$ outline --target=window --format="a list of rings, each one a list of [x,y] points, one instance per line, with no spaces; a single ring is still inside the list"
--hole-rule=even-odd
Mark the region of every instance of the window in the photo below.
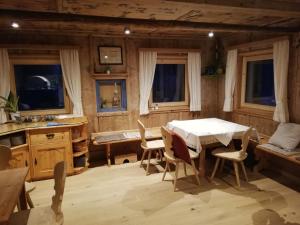
[[[66,95],[63,82],[62,71],[59,59],[46,58],[38,59],[28,58],[25,56],[20,58],[12,58],[12,70],[13,74],[12,79],[12,89],[19,98],[19,110],[24,114],[28,114],[32,115],[37,114],[50,114],[69,113],[69,101]]]
[[[246,107],[259,108],[266,110],[273,110],[276,105],[275,99],[274,84],[274,79],[273,60],[272,55],[264,55],[260,56],[243,57],[243,67],[242,88],[241,105]]]
[[[188,104],[187,76],[187,70],[186,59],[174,59],[158,57],[155,72],[153,83],[151,96],[150,101],[150,106],[153,107],[178,106],[187,106]]]

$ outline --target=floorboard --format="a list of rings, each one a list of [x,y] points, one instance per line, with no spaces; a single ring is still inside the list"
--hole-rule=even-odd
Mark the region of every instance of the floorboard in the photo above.
[[[201,179],[201,187],[197,186],[195,178],[191,175],[184,179],[183,167],[181,167],[177,193],[173,191],[172,176],[167,174],[165,182],[161,181],[163,168],[159,165],[151,167],[153,175],[145,176],[145,170],[139,167],[139,163],[132,163],[108,167],[106,166],[92,168],[79,175],[67,177],[63,206],[63,210],[65,218],[65,225],[114,225],[118,224],[131,225],[156,225],[160,224],[169,225],[197,224],[210,225],[231,225],[235,224],[252,225],[300,225],[300,196],[298,192],[260,174],[259,175],[248,172],[250,182],[241,181],[241,189],[234,186],[235,178],[229,174],[216,177],[214,181],[210,182],[206,179]],[[35,182],[37,189],[30,194],[36,207],[43,206],[51,204],[51,197],[53,193],[53,179]],[[191,169],[187,172],[192,175]]]

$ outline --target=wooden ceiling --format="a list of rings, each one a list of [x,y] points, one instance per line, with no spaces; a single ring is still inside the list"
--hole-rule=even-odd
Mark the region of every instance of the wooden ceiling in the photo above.
[[[9,25],[12,21],[18,21],[23,30],[57,31],[68,32],[85,32],[96,34],[122,34],[125,26],[130,27],[135,35],[162,36],[166,35],[185,36],[200,36],[209,30],[225,32],[259,32],[295,32],[300,31],[300,0],[21,0],[8,0],[6,1],[0,1],[0,30],[7,30],[11,29]]]

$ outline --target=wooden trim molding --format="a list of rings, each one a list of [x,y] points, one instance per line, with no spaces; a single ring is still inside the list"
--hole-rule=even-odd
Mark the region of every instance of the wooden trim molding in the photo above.
[[[277,41],[284,40],[289,40],[290,38],[290,36],[282,36],[278,37],[264,40],[257,41],[244,43],[228,47],[227,50],[237,49],[246,48],[257,47],[261,46],[265,46],[269,44],[271,44]]]

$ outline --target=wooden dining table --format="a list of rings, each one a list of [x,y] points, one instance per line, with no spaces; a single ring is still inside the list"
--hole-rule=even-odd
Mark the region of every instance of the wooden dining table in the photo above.
[[[180,136],[185,140],[188,147],[200,153],[199,160],[199,175],[203,177],[206,173],[205,166],[205,160],[206,150],[207,146],[220,143],[226,146],[229,144],[232,139],[241,139],[242,136],[250,127],[216,118],[206,118],[204,119],[198,119],[181,121],[177,120],[168,123],[167,126],[169,129],[176,133]],[[255,129],[253,129],[253,133],[252,135],[253,139],[259,140],[259,136]]]
[[[25,194],[25,180],[29,170],[27,166],[23,168],[9,169],[0,171],[0,225],[7,224],[9,223],[9,219],[15,208],[19,200],[20,202],[20,206],[21,210],[27,210],[27,204]]]

